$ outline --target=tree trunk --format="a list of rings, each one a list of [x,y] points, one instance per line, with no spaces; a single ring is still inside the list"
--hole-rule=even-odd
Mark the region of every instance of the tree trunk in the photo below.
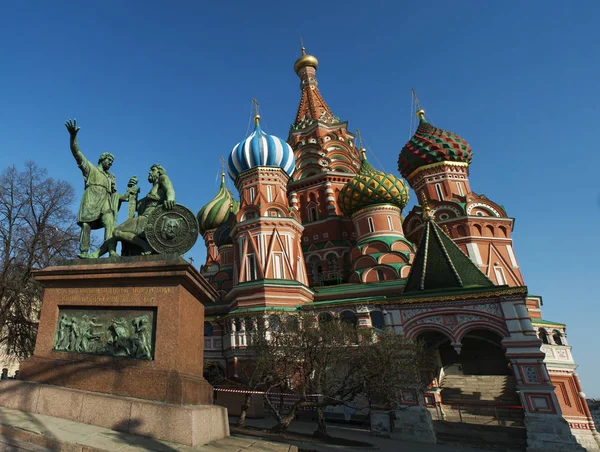
[[[244,427],[248,410],[250,405],[252,395],[250,393],[246,393],[244,396],[244,400],[242,405],[241,408],[240,415],[237,423],[237,427]]]
[[[285,432],[291,423],[295,419],[296,413],[298,408],[302,402],[300,401],[295,403],[287,414],[279,419],[277,424],[271,430],[271,432],[276,433],[281,433]]]
[[[313,436],[322,438],[328,436],[326,426],[324,415],[324,407],[318,406],[316,410],[316,414],[317,428],[313,434]]]

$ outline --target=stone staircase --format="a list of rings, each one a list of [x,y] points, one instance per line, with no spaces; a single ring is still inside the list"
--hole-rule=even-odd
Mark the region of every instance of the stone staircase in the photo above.
[[[521,404],[515,387],[514,376],[499,376],[495,375],[485,376],[446,375],[442,381],[441,387],[442,407],[444,414],[443,420],[453,422],[462,422],[472,424],[504,426],[523,426],[523,410],[518,408]]]

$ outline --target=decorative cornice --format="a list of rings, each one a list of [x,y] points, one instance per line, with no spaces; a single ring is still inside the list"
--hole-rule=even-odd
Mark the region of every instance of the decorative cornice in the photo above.
[[[463,162],[445,161],[441,161],[443,162],[438,162],[423,166],[418,168],[408,175],[406,178],[409,182],[413,182],[412,180],[415,176],[424,171],[444,166],[459,167],[464,167],[468,168],[469,163]]]

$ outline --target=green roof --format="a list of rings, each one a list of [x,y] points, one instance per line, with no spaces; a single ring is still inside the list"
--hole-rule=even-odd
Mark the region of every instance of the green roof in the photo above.
[[[391,245],[396,242],[401,241],[405,242],[408,244],[412,245],[412,242],[404,238],[401,238],[396,235],[391,236],[382,236],[372,237],[358,242],[357,245],[362,252],[364,246],[370,243],[379,241],[387,245],[391,250]]]
[[[486,276],[439,226],[430,218],[426,218],[424,231],[409,275],[406,284],[404,294],[411,294],[423,291],[433,291],[443,289],[459,289],[491,287],[495,287],[492,281]]]
[[[551,325],[556,326],[565,327],[566,325],[562,323],[553,322],[541,319],[533,318],[531,320],[533,324],[540,325]]]

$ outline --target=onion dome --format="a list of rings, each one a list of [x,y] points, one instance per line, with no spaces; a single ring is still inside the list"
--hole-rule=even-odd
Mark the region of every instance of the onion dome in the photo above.
[[[239,209],[239,202],[234,199],[232,193],[226,188],[225,181],[225,174],[222,172],[220,189],[216,195],[211,201],[201,208],[197,215],[198,224],[200,233],[203,234],[207,231],[219,227],[227,218],[232,208],[235,214]]]
[[[266,134],[260,127],[259,120],[261,116],[255,115],[255,131],[247,138],[236,145],[233,149],[230,155],[228,165],[229,176],[235,181],[238,175],[243,172],[258,166],[279,167],[283,169],[290,177],[293,174],[295,165],[295,157],[292,148],[283,140],[275,136]]]
[[[311,55],[306,55],[306,50],[303,46],[301,49],[302,55],[296,61],[294,65],[294,71],[298,74],[301,69],[305,67],[312,67],[316,70],[318,66],[318,62],[317,58]]]
[[[362,148],[362,164],[356,176],[344,185],[338,196],[338,201],[341,209],[345,215],[349,216],[365,207],[378,204],[391,204],[403,209],[408,202],[409,196],[409,192],[403,180],[391,174],[387,174],[377,170],[370,165],[366,158],[366,152]]]
[[[398,165],[399,172],[406,178],[417,169],[423,166],[446,161],[470,164],[472,157],[472,150],[466,141],[459,136],[450,132],[434,127],[425,120],[423,110],[419,110],[417,114],[420,118],[420,123],[415,133],[399,154]]]
[[[235,221],[235,213],[230,212],[227,219],[218,227],[214,234],[213,238],[215,245],[219,248],[224,245],[233,244],[233,240],[230,235],[231,231],[231,228]]]

